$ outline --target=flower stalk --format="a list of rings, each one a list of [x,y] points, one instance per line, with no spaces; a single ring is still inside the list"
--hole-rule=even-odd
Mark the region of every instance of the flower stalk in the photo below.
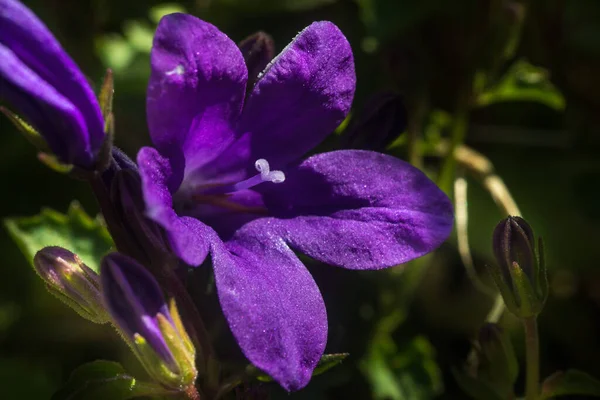
[[[524,318],[522,320],[525,332],[526,358],[526,400],[537,400],[539,393],[539,339],[537,321],[535,316]]]

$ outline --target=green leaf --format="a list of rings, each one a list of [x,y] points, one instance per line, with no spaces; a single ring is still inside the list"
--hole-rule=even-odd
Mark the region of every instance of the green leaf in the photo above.
[[[471,376],[456,369],[452,369],[453,376],[462,390],[469,395],[470,398],[478,400],[503,400],[503,397],[499,395],[489,383]]]
[[[85,364],[77,368],[71,375],[65,385],[52,396],[52,400],[102,400],[106,399],[117,400],[121,400],[130,399],[143,396],[156,396],[170,393],[165,389],[156,384],[137,381],[135,378],[127,374],[121,365],[115,362],[100,360]]]
[[[568,370],[565,372],[558,372],[548,377],[544,382],[542,388],[542,394],[540,399],[543,400],[566,395],[576,395],[600,397],[600,381],[584,372],[576,370]]]
[[[113,245],[112,239],[104,225],[97,219],[89,217],[77,202],[72,202],[66,215],[47,208],[43,209],[39,215],[30,217],[8,218],[3,221],[8,231],[28,260],[32,264],[35,253],[46,246],[58,246],[63,247],[77,254],[87,266],[96,272],[100,271],[99,266],[102,256],[110,250]]]
[[[0,107],[0,111],[7,117],[24,137],[39,150],[48,153],[52,152],[51,151],[47,143],[43,137],[30,125],[26,122],[20,117],[4,107]]]
[[[124,71],[133,61],[136,53],[136,51],[128,41],[123,36],[116,34],[107,34],[97,38],[95,43],[98,55],[102,61],[103,65],[111,69],[116,72]]]
[[[312,375],[313,377],[321,374],[341,363],[350,353],[336,353],[334,354],[324,354],[318,363]],[[246,374],[251,377],[259,381],[264,382],[272,382],[273,378],[266,374],[264,372],[252,365],[249,365],[246,369]]]
[[[317,366],[313,372],[313,377],[321,374],[336,366],[342,362],[345,358],[349,356],[349,353],[336,353],[334,354],[327,354],[323,355]]]
[[[413,399],[420,399],[424,400],[433,398],[442,391],[442,382],[441,373],[434,359],[434,349],[426,338],[417,336],[401,348],[397,348],[395,343],[389,335],[382,335],[374,340],[368,356],[363,361],[361,366],[363,371],[371,383],[374,399],[408,400]]]
[[[481,93],[476,100],[476,105],[482,107],[501,102],[512,102],[527,101],[540,103],[559,111],[563,110],[565,106],[565,101],[562,95],[554,85],[550,81],[547,71],[542,68],[534,66],[523,60],[514,63],[511,67],[497,84],[489,88]]]
[[[186,13],[186,9],[182,5],[175,3],[162,3],[164,4],[159,4],[155,6],[151,7],[148,13],[149,19],[155,24],[159,23],[160,19],[166,15],[173,13]]]

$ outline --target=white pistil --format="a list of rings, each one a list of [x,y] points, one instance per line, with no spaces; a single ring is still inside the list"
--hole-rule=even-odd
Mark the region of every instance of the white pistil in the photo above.
[[[258,172],[260,172],[260,176],[262,181],[266,181],[274,183],[281,183],[285,181],[285,175],[282,171],[278,170],[271,171],[268,161],[265,159],[258,159],[255,163],[255,167]]]

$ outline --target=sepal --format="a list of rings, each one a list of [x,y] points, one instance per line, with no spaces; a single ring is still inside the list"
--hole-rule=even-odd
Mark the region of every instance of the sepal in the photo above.
[[[63,248],[55,247],[46,247],[36,253],[34,260],[34,267],[39,276],[43,279],[49,292],[79,313],[83,317],[93,322],[102,324],[108,322],[109,318],[102,302],[100,290],[100,281],[98,275],[91,269],[85,265],[77,255]]]

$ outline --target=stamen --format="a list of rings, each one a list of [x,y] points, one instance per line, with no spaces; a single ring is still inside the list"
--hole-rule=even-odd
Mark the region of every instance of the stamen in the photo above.
[[[259,174],[253,176],[243,181],[234,184],[221,186],[215,186],[207,190],[203,190],[201,194],[208,195],[232,193],[241,190],[249,189],[264,182],[269,182],[277,184],[285,181],[285,175],[283,171],[277,170],[271,171],[268,161],[264,159],[258,159],[255,163],[255,167]]]
[[[273,183],[281,183],[285,181],[285,174],[281,171],[277,170],[273,171],[270,171],[270,167],[268,161],[265,159],[258,159],[255,163],[255,167],[260,174],[262,181],[269,181]]]

